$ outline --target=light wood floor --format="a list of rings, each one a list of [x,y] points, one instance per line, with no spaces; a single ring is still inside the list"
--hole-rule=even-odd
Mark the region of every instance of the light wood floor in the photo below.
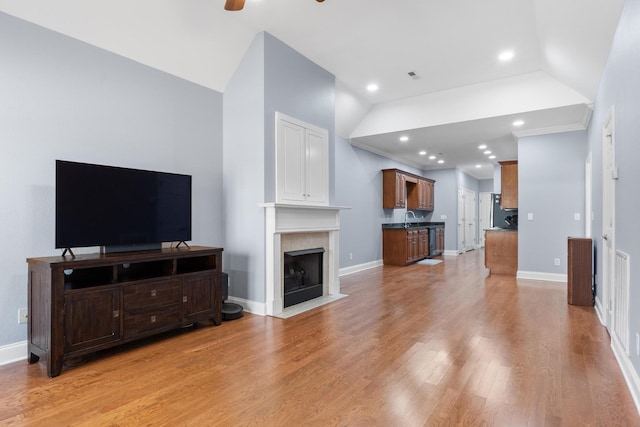
[[[341,278],[342,289],[349,297],[287,320],[249,315],[218,327],[197,327],[98,355],[76,365],[65,367],[61,376],[49,380],[43,363],[29,365],[26,361],[0,367],[0,425],[37,425],[138,426],[142,425],[253,426],[561,426],[640,426],[639,417],[609,345],[609,338],[592,309],[566,305],[566,285],[547,282],[523,281],[497,276],[488,277],[482,265],[482,251],[473,251],[460,257],[448,257],[438,266],[381,267]]]

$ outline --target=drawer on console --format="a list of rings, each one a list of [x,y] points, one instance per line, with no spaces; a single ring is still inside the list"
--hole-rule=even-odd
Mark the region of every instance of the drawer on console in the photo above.
[[[142,308],[159,306],[174,303],[178,303],[182,301],[182,284],[181,280],[174,279],[170,280],[154,281],[145,283],[130,285],[124,287],[124,310],[127,311]]]
[[[180,324],[181,316],[180,312],[181,304],[177,303],[164,306],[130,311],[125,311],[124,322],[124,331],[125,339],[147,334],[158,330],[169,329],[176,327]]]

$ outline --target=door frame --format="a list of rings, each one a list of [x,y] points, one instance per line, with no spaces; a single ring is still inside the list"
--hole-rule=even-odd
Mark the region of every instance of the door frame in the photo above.
[[[615,177],[615,109],[612,107],[605,120],[602,130],[602,234],[601,238],[602,268],[602,277],[601,281],[602,295],[601,303],[602,305],[604,326],[610,331],[610,336],[614,328],[613,322],[615,318],[614,296],[615,267]]]

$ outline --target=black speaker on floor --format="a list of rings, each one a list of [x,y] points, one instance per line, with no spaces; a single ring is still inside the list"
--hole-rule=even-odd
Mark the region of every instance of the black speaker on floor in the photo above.
[[[228,274],[223,272],[221,273],[222,301],[222,320],[225,321],[237,319],[243,317],[243,308],[240,304],[224,302],[228,299],[229,282],[228,279]]]

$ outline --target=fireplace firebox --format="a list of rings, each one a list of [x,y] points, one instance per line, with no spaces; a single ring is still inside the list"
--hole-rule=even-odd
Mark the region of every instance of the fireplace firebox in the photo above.
[[[312,248],[285,252],[283,261],[284,265],[283,275],[284,281],[284,299],[283,304],[285,308],[323,295],[323,258],[324,248]]]

